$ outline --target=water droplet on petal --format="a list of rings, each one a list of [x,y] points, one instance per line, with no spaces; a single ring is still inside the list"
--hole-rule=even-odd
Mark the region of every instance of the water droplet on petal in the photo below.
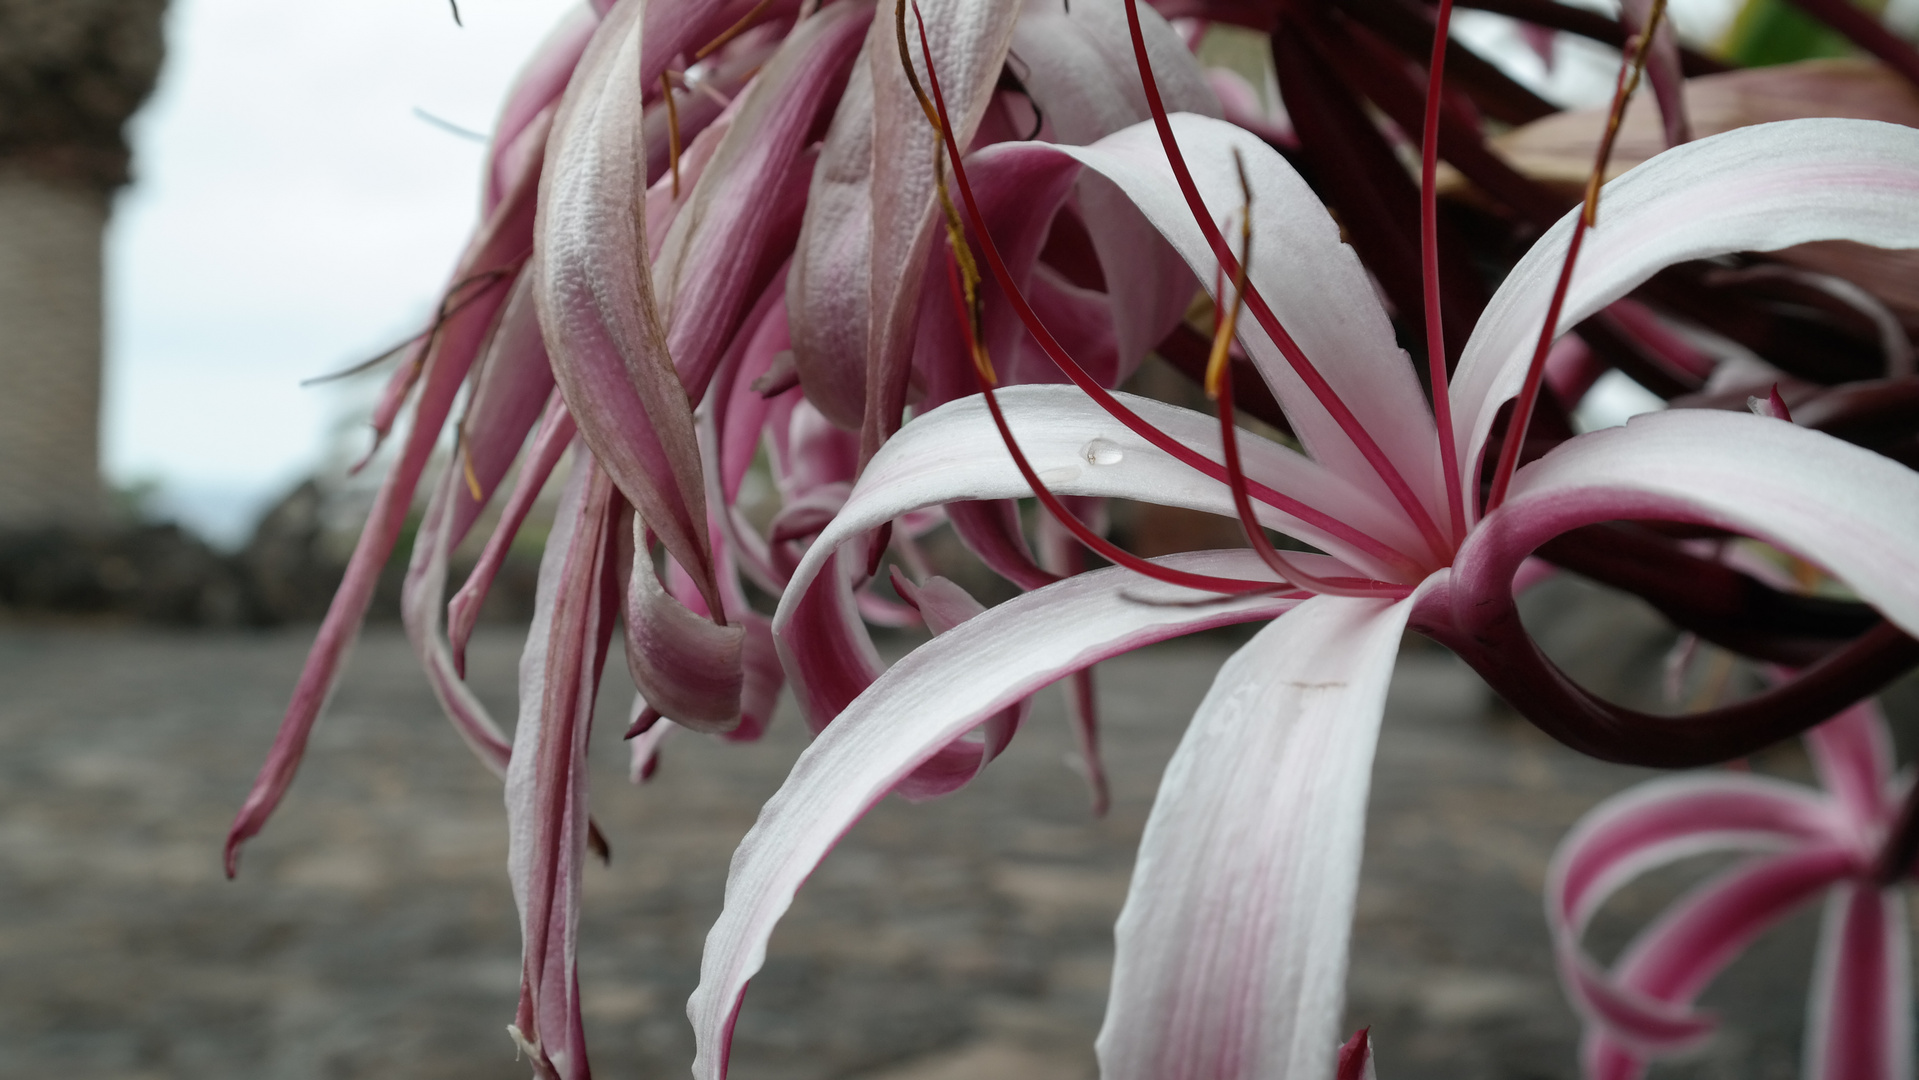
[[[1123,459],[1123,452],[1120,446],[1109,440],[1102,438],[1094,438],[1082,447],[1081,456],[1091,465],[1115,465]]]
[[[1079,477],[1081,471],[1077,466],[1067,465],[1043,470],[1038,473],[1038,478],[1045,486],[1052,487],[1071,483]]]

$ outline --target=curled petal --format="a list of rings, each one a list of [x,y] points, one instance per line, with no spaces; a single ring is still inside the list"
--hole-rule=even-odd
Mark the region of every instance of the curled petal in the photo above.
[[[637,556],[626,599],[626,645],[629,670],[646,702],[664,716],[692,730],[712,732],[731,731],[739,722],[743,682],[742,653],[745,631],[741,626],[718,623],[693,611],[669,593],[654,572],[645,539],[645,525],[636,517],[634,525]]]
[[[1768,251],[1810,241],[1840,239],[1887,247],[1919,246],[1919,131],[1871,121],[1815,119],[1759,125],[1705,138],[1664,153],[1604,187],[1598,227],[1587,237],[1561,314],[1561,327],[1572,327],[1672,263],[1741,251]],[[1508,275],[1476,326],[1453,383],[1454,430],[1462,449],[1460,467],[1470,490],[1496,413],[1522,384],[1575,220],[1576,210],[1551,228]]]
[[[1584,953],[1558,953],[1563,983],[1589,1025],[1583,1053],[1588,1077],[1625,1079],[1640,1072],[1642,1058],[1676,1054],[1694,1047],[1715,1029],[1714,1017],[1689,1007],[1711,980],[1759,935],[1820,894],[1847,873],[1853,861],[1843,849],[1825,846],[1751,860],[1700,885],[1636,938],[1608,976],[1599,972]]]
[[[575,961],[581,870],[588,844],[586,753],[595,698],[618,603],[610,587],[618,497],[610,478],[582,454],[563,496],[541,568],[535,615],[520,666],[520,710],[506,782],[509,843],[508,870],[523,929],[523,968],[520,1008],[512,1031],[537,1068],[563,1080],[583,1080],[588,1076]]]
[[[479,617],[484,600],[519,531],[564,453],[574,442],[578,430],[557,391],[550,395],[545,413],[528,452],[523,456],[513,489],[466,582],[448,605],[448,634],[456,670],[464,677],[465,651]]]
[[[488,210],[502,199],[525,156],[543,156],[546,130],[542,129],[536,138],[525,137],[537,115],[557,103],[599,23],[599,14],[584,4],[573,9],[553,28],[514,81],[494,130],[483,206]]]
[[[486,278],[476,298],[452,310],[424,345],[419,394],[406,444],[382,485],[298,681],[272,748],[229,832],[224,854],[226,873],[235,874],[240,845],[259,832],[291,784],[308,739],[357,634],[378,583],[380,572],[403,528],[418,485],[469,370],[484,345],[508,290],[508,275],[526,255],[540,173],[534,161],[471,241],[455,274],[456,282]]]
[[[701,982],[687,1008],[699,1043],[694,1073],[703,1080],[724,1077],[731,1031],[745,985],[764,960],[767,939],[797,889],[844,831],[918,765],[982,721],[1069,672],[1141,645],[1207,627],[1270,617],[1293,606],[1289,598],[1245,597],[1191,606],[1184,601],[1211,597],[1143,579],[1129,571],[1110,569],[1084,574],[1008,601],[931,640],[885,672],[807,748],[736,852],[727,888],[725,908],[707,939]],[[1260,576],[1260,563],[1248,553],[1228,552],[1174,556],[1164,562],[1193,571]]]

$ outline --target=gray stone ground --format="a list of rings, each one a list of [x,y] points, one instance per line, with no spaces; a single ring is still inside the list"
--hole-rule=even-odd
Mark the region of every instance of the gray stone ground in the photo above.
[[[135,1078],[523,1077],[504,1030],[515,1004],[518,947],[498,789],[442,721],[396,630],[368,633],[287,803],[229,884],[218,872],[221,835],[265,748],[307,645],[306,630],[256,635],[16,626],[0,629],[0,1075]],[[737,1080],[1088,1079],[1110,964],[1110,933],[1160,768],[1233,638],[1213,637],[1152,649],[1101,669],[1116,806],[1106,820],[1089,820],[1080,781],[1061,763],[1070,743],[1050,692],[1013,748],[967,791],[924,806],[889,800],[851,834],[800,895],[747,999],[734,1060]],[[1376,778],[1349,1000],[1349,1025],[1373,1024],[1384,1077],[1572,1077],[1576,1027],[1551,977],[1537,892],[1552,844],[1581,811],[1643,774],[1581,760],[1510,717],[1444,652],[1409,647],[1394,688]],[[639,790],[625,784],[618,695],[609,692],[595,739],[594,809],[615,847],[611,868],[588,868],[581,973],[595,1066],[602,1077],[683,1077],[693,1049],[683,1011],[732,848],[803,743],[790,711],[761,746],[675,741],[655,782]],[[1800,918],[1735,968],[1716,997],[1730,1025],[1708,1056],[1666,1075],[1791,1077],[1813,930]],[[490,628],[476,641],[472,661],[481,695],[509,715],[517,638]],[[1625,896],[1599,936],[1615,943],[1671,894],[1676,878]],[[1804,764],[1783,752],[1764,764],[1793,773]]]

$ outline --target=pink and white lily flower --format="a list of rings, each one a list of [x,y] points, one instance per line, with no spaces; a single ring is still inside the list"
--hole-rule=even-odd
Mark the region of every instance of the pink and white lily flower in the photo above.
[[[1753,939],[1823,894],[1826,904],[1808,1013],[1802,1076],[1824,1080],[1907,1080],[1914,1072],[1910,952],[1903,886],[1908,873],[1885,858],[1911,776],[1895,777],[1889,731],[1875,703],[1856,705],[1804,736],[1824,793],[1749,773],[1692,774],[1655,780],[1608,799],[1582,818],[1557,851],[1548,874],[1546,908],[1563,984],[1587,1024],[1581,1064],[1590,1080],[1636,1080],[1650,1061],[1691,1050],[1714,1031],[1715,1018],[1691,1007],[1695,998]],[[1613,893],[1647,871],[1690,856],[1716,852],[1749,852],[1753,855],[1691,890],[1634,939],[1609,970],[1600,968],[1580,941],[1590,920]]]
[[[739,849],[689,1012],[698,1037],[697,1077],[724,1076],[732,1026],[775,921],[841,834],[915,770],[1024,697],[1098,661],[1161,639],[1234,622],[1268,622],[1221,670],[1164,774],[1117,931],[1117,963],[1098,1053],[1105,1078],[1324,1078],[1333,1072],[1370,769],[1388,681],[1403,632],[1410,626],[1455,648],[1548,731],[1591,752],[1676,763],[1780,737],[1778,712],[1849,704],[1861,678],[1919,628],[1919,474],[1872,453],[1771,418],[1705,411],[1664,413],[1575,439],[1522,469],[1506,454],[1482,500],[1482,465],[1501,406],[1537,389],[1542,325],[1572,326],[1673,262],[1831,238],[1919,247],[1919,133],[1868,122],[1808,121],[1749,128],[1682,146],[1610,183],[1571,280],[1555,288],[1579,215],[1561,220],[1507,278],[1474,331],[1450,387],[1442,364],[1434,374],[1437,419],[1359,263],[1312,192],[1277,154],[1244,130],[1201,116],[1157,117],[1082,147],[1005,144],[1031,178],[1095,172],[1124,192],[1228,307],[1238,266],[1226,237],[1247,212],[1251,237],[1239,340],[1284,408],[1304,453],[1238,430],[1225,442],[1216,418],[1077,382],[1077,386],[1018,386],[951,402],[911,421],[873,456],[843,508],[800,563],[774,624],[801,678],[810,644],[793,634],[808,596],[858,574],[839,549],[904,513],[955,501],[1070,496],[1137,499],[1256,520],[1325,552],[1202,551],[1078,574],[976,615],[914,651],[848,705],[805,752]],[[1530,553],[1565,530],[1621,518],[1689,523],[1759,538],[1822,567],[1886,617],[1888,626],[1770,695],[1698,717],[1664,720],[1626,712],[1584,694],[1545,660],[1520,626],[1511,597]],[[1072,363],[1031,319],[1026,324],[1062,367]]]

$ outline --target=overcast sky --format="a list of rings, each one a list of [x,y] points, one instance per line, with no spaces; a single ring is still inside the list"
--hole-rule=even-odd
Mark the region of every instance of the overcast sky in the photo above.
[[[465,128],[488,131],[517,65],[574,0],[461,0],[464,29],[455,26],[446,0],[331,0],[310,4],[261,3],[256,0],[172,0],[168,20],[168,57],[157,92],[130,128],[136,179],[119,197],[108,241],[108,386],[104,417],[106,469],[115,483],[161,482],[162,506],[228,539],[246,528],[263,503],[312,470],[330,444],[364,445],[364,435],[352,428],[377,383],[302,389],[299,382],[374,354],[421,326],[476,216],[481,145],[420,119],[418,109]]]

